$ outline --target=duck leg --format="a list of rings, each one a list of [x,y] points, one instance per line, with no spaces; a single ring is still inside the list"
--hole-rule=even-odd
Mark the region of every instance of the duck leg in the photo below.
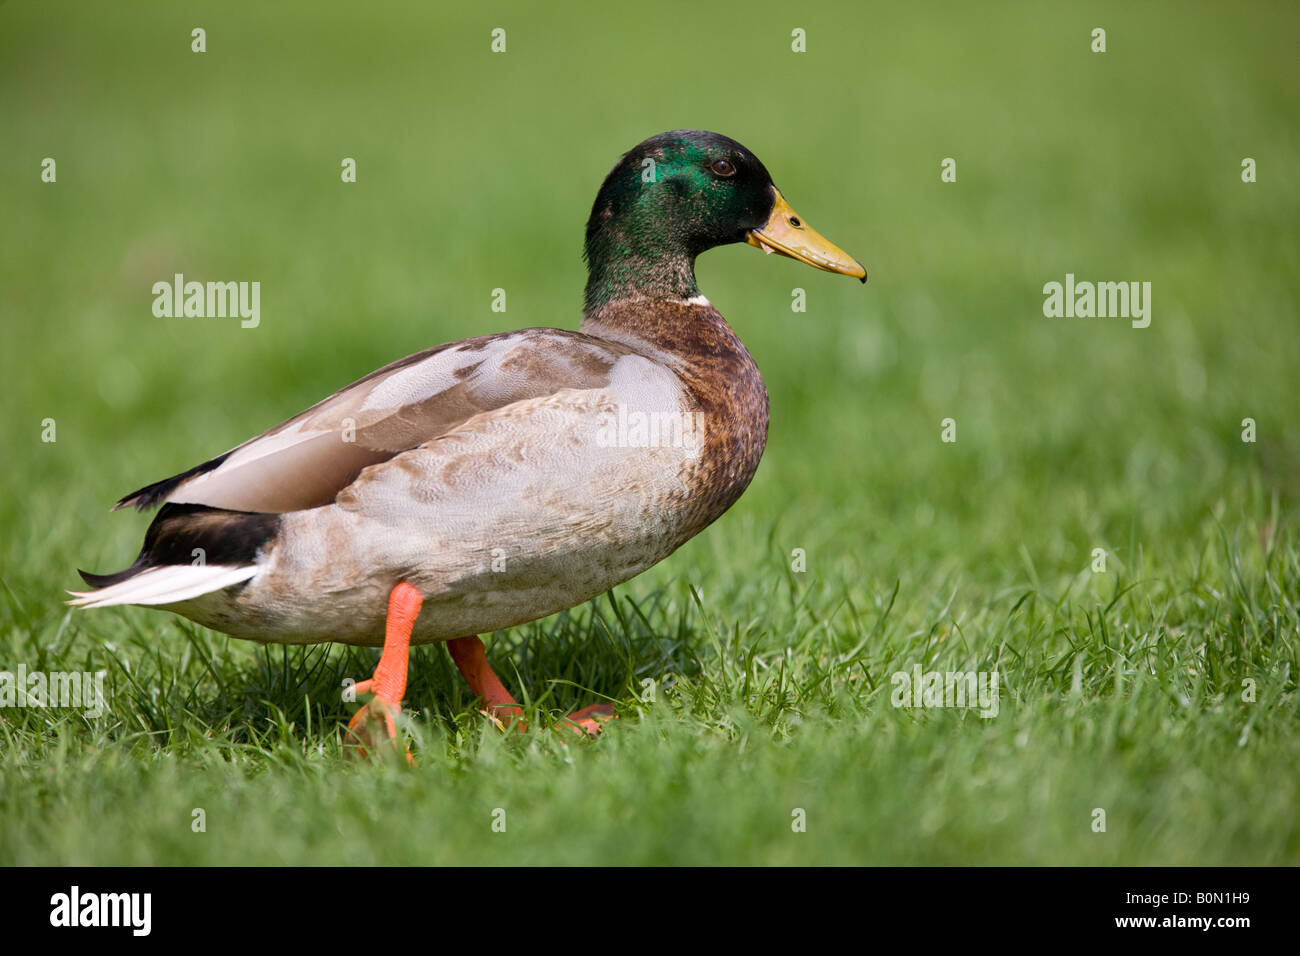
[[[517,731],[524,731],[528,728],[523,718],[523,710],[507,691],[488,664],[483,643],[477,635],[448,641],[447,646],[453,660],[472,690],[486,705],[483,713],[501,729],[505,729],[506,722],[512,720]],[[615,718],[614,707],[609,704],[600,704],[584,708],[566,717],[559,726],[577,732],[594,736],[600,732],[602,722]]]
[[[400,711],[407,678],[411,632],[423,602],[418,590],[403,581],[391,591],[386,622],[385,642],[380,660],[371,678],[353,686],[356,693],[372,693],[372,699],[355,714],[349,723],[344,747],[353,748],[362,758],[367,755],[367,747],[376,747],[376,740],[386,740],[396,747],[397,741],[395,717]],[[413,763],[413,758],[403,745],[407,761]]]

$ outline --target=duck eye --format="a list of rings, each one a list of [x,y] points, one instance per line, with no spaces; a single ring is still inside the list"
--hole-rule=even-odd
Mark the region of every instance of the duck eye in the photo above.
[[[713,160],[709,165],[709,169],[718,176],[725,177],[729,177],[735,174],[736,168],[732,162],[723,158]]]

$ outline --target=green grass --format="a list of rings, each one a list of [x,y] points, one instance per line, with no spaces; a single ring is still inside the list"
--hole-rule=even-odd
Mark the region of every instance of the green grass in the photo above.
[[[671,5],[599,13],[506,4],[484,14],[381,3],[310,7],[138,4],[125,11],[0,4],[0,152],[3,471],[0,486],[0,669],[107,671],[109,714],[0,707],[0,863],[840,863],[1227,864],[1300,862],[1300,644],[1298,232],[1296,10],[1279,2],[1223,12],[1196,4],[899,8]],[[133,557],[148,518],[105,511],[119,495],[212,456],[390,360],[442,341],[527,325],[577,326],[582,283],[581,230],[598,184],[620,152],[651,133],[682,126],[718,129],[755,149],[801,216],[869,267],[867,287],[740,247],[710,252],[699,263],[700,284],[757,356],[772,395],[771,441],[754,485],[727,516],[664,563],[590,606],[488,638],[490,660],[539,721],[608,696],[622,718],[595,742],[497,734],[479,714],[441,647],[416,651],[406,702],[417,769],[342,761],[340,681],[368,673],[377,655],[343,648],[261,649],[142,608],[70,613],[61,601],[78,568],[113,570]],[[262,325],[152,317],[150,285],[173,274],[262,282]],[[1085,279],[1152,281],[1153,324],[1043,318],[1041,286],[1069,272]],[[1000,713],[892,707],[892,673],[923,669],[999,671]],[[209,53],[189,53],[189,30],[206,26]],[[1107,27],[1109,53],[1088,52],[1092,27]],[[358,158],[358,183],[339,183],[341,157]],[[494,26],[508,29],[508,53],[487,52]],[[958,183],[939,183],[939,161],[958,159]],[[808,53],[788,52],[794,26],[808,30]],[[43,157],[57,158],[58,183],[38,181]],[[1259,182],[1240,182],[1244,156],[1258,160]],[[489,310],[495,287],[508,289],[508,313]],[[958,442],[940,442],[940,420],[956,419]],[[807,290],[808,312],[789,311],[793,287]],[[1244,417],[1258,422],[1258,442],[1240,441]],[[44,418],[56,419],[57,442],[40,441]]]

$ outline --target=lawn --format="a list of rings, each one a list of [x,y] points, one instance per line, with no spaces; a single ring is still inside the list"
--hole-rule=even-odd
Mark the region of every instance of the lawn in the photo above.
[[[106,712],[0,705],[0,864],[862,864],[1300,864],[1300,401],[1300,180],[1295,5],[1152,4],[808,6],[775,3],[630,6],[346,4],[81,4],[0,3],[0,314],[3,318],[0,508],[0,670],[105,672]],[[596,741],[499,733],[484,720],[441,646],[414,651],[405,725],[418,766],[344,761],[342,679],[367,675],[378,654],[339,647],[261,648],[140,607],[71,612],[62,602],[79,569],[117,571],[135,556],[148,516],[106,511],[119,496],[219,453],[389,361],[444,341],[532,325],[576,328],[581,312],[581,233],[597,187],[620,153],[650,134],[678,127],[717,129],[754,149],[799,214],[869,268],[866,286],[738,245],[705,254],[698,280],[763,368],[773,408],[768,449],[753,485],[725,517],[660,565],[583,608],[485,638],[491,662],[538,722],[607,697],[621,715]],[[154,316],[152,285],[174,276],[261,282],[260,322]],[[1045,317],[1043,286],[1076,280],[1151,282],[1150,319]],[[997,672],[998,709],[898,706],[896,673]],[[356,159],[356,183],[341,182],[342,159]],[[193,28],[206,29],[206,53],[191,51]]]

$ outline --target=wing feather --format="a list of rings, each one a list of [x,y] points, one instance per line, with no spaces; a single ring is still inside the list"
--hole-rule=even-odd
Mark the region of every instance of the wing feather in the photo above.
[[[613,364],[630,350],[581,333],[552,329],[530,329],[460,341],[410,356],[374,372],[292,418],[204,464],[126,496],[116,506],[145,508],[166,502],[203,505],[246,512],[282,513],[327,505],[365,469],[446,433],[471,418],[525,399],[541,397],[566,388],[599,388],[607,384]]]

